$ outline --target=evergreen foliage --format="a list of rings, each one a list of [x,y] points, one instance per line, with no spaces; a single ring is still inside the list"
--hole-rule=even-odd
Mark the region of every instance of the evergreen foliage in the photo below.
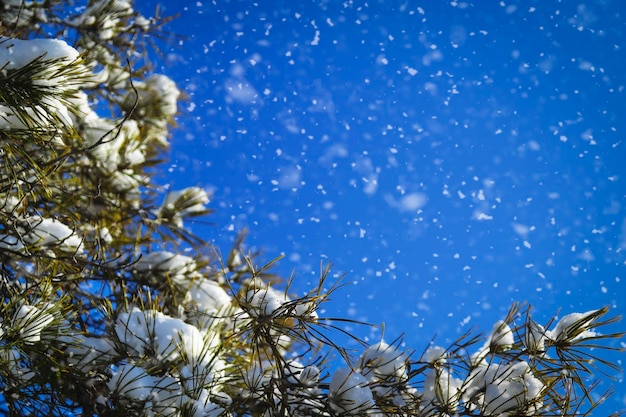
[[[154,184],[155,166],[166,151],[180,93],[168,76],[154,73],[146,56],[150,38],[165,36],[162,26],[168,19],[145,17],[135,11],[130,0],[89,0],[85,5],[63,0],[6,0],[0,2],[0,292],[0,414],[20,416],[363,416],[448,416],[588,415],[610,392],[595,393],[594,373],[617,375],[618,368],[601,357],[623,333],[610,332],[618,318],[608,316],[608,308],[568,315],[541,325],[532,318],[530,307],[517,305],[484,337],[470,332],[446,348],[433,345],[424,350],[409,351],[400,340],[366,346],[356,356],[332,342],[333,331],[341,330],[342,319],[323,317],[321,306],[341,284],[328,282],[329,266],[322,269],[318,285],[302,297],[290,294],[292,279],[280,280],[269,272],[275,261],[259,266],[257,258],[243,249],[243,233],[225,256],[185,228],[188,219],[209,214],[207,192],[196,187],[164,193]]]

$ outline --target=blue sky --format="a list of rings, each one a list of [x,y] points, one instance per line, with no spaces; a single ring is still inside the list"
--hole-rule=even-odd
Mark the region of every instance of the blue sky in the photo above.
[[[168,28],[182,38],[168,49],[163,72],[172,77],[187,95],[172,142],[170,169],[162,178],[176,189],[197,184],[213,191],[213,225],[194,224],[194,230],[226,250],[238,230],[249,228],[249,245],[264,250],[263,260],[286,255],[276,271],[286,275],[297,272],[296,288],[305,290],[318,278],[321,264],[332,260],[337,277],[345,272],[347,284],[328,305],[326,314],[385,324],[385,338],[392,340],[403,332],[408,345],[420,350],[436,333],[442,344],[475,325],[488,331],[514,301],[527,301],[543,322],[556,312],[585,311],[609,304],[615,314],[624,314],[626,227],[624,148],[626,68],[626,5],[619,1],[560,2],[555,0],[520,2],[333,2],[168,2],[162,13],[180,15]],[[626,407],[626,391],[620,387],[607,410]],[[377,340],[381,332],[355,327],[355,334]]]

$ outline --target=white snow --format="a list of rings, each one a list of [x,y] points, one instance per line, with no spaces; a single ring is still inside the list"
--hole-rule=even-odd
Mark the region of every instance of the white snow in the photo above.
[[[231,298],[228,294],[217,282],[207,279],[200,279],[191,286],[188,292],[189,297],[196,305],[199,309],[209,314],[213,314],[231,304]]]
[[[540,380],[533,376],[529,365],[524,361],[504,364],[496,363],[485,363],[475,368],[466,379],[464,391],[462,397],[463,401],[471,405],[470,409],[476,409],[485,415],[496,415],[504,417],[514,415],[531,413],[541,408],[540,394],[544,387]]]
[[[462,392],[463,381],[451,375],[449,371],[445,369],[433,368],[427,374],[424,383],[423,394],[423,398],[426,404],[438,404],[443,405],[451,409],[458,406],[459,399]]]
[[[530,353],[540,353],[544,351],[546,338],[546,332],[543,326],[530,319],[527,324],[526,329],[524,336],[524,344]]]
[[[26,304],[22,304],[15,313],[12,320],[11,327],[15,329],[19,329],[19,338],[25,343],[33,343],[41,341],[41,332],[52,323],[54,319],[52,315],[34,306]]]
[[[76,335],[64,338],[61,340],[70,344],[65,351],[68,363],[86,373],[95,370],[101,369],[102,364],[110,361],[117,355],[113,341],[106,337],[95,337],[84,335]]]
[[[355,416],[366,415],[372,411],[374,403],[372,392],[368,386],[366,378],[358,372],[353,371],[348,368],[339,368],[333,375],[329,388],[329,398],[330,406],[339,413]]]
[[[514,336],[512,331],[509,325],[502,320],[498,320],[494,326],[488,342],[491,349],[495,347],[502,349],[510,349],[514,343]]]
[[[176,361],[182,356],[192,363],[207,363],[212,359],[208,353],[216,347],[219,341],[211,335],[204,334],[196,327],[186,323],[180,319],[168,316],[160,312],[153,310],[143,311],[135,307],[128,313],[120,313],[115,323],[115,333],[120,341],[130,352],[139,357],[146,355],[153,355],[158,361]]]
[[[426,204],[427,198],[424,194],[415,192],[416,193],[411,193],[403,196],[400,203],[403,210],[409,211],[413,211],[418,209],[422,207]]]
[[[420,360],[421,361],[432,364],[441,364],[445,363],[446,359],[446,349],[440,346],[431,346],[425,351]]]
[[[55,39],[39,39],[23,40],[5,37],[0,37],[0,67],[6,70],[17,69],[21,68],[30,63],[37,58],[42,57],[46,60],[54,60],[59,59],[70,62],[78,58],[78,52],[64,41]]]
[[[246,301],[250,303],[250,307],[248,313],[253,317],[273,316],[285,303],[289,302],[289,298],[283,293],[277,291],[270,287],[265,288],[256,288],[249,290],[246,296]]]
[[[197,269],[197,265],[193,258],[183,255],[177,254],[167,251],[157,251],[143,255],[133,266],[134,269],[142,273],[151,275],[153,281],[159,281],[164,282],[170,279],[173,283],[187,287],[192,280],[199,279],[200,275]]]
[[[565,316],[559,320],[554,330],[546,332],[546,335],[551,339],[558,342],[569,340],[575,340],[585,338],[593,337],[597,334],[590,329],[593,324],[594,319],[593,315],[598,310],[592,310],[584,313],[572,313]]]
[[[147,410],[159,411],[163,412],[172,411],[170,407],[180,407],[184,397],[180,389],[180,384],[173,377],[167,376],[158,377],[148,374],[146,370],[138,366],[131,364],[125,364],[119,366],[107,384],[110,390],[123,398],[127,398],[136,402],[145,402],[143,407]]]
[[[24,241],[31,245],[38,247],[57,245],[63,250],[69,252],[74,252],[79,250],[82,244],[81,239],[74,231],[66,225],[55,219],[42,218],[38,217],[33,217],[28,220],[31,228],[29,232],[24,237]]]
[[[405,377],[407,372],[406,355],[402,352],[398,351],[396,347],[388,344],[383,341],[381,341],[368,347],[360,357],[360,369],[363,376],[370,380],[377,380],[375,379],[385,380],[389,378],[401,378]]]

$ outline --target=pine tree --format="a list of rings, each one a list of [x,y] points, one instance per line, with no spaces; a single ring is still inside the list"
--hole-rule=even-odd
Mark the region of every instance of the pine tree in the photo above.
[[[282,280],[270,273],[275,260],[259,265],[257,256],[245,251],[242,234],[225,256],[185,228],[189,218],[208,215],[208,193],[196,187],[166,192],[155,185],[154,176],[168,146],[180,91],[168,77],[154,72],[148,58],[149,40],[165,34],[161,30],[168,18],[146,18],[134,10],[130,0],[90,0],[81,10],[72,1],[0,1],[0,296],[0,362],[1,414],[20,416],[308,416],[587,415],[611,392],[594,393],[593,372],[616,374],[619,369],[601,356],[624,333],[599,332],[619,320],[607,316],[608,308],[569,314],[541,325],[532,318],[530,307],[515,305],[485,338],[469,332],[448,347],[433,346],[411,352],[399,339],[366,346],[356,358],[332,341],[332,331],[342,320],[320,317],[320,307],[342,284],[329,282],[330,265],[321,271],[318,285],[302,297],[290,295],[291,279]]]

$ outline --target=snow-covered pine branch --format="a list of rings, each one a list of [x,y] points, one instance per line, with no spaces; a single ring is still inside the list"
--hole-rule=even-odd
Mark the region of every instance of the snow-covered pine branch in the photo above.
[[[333,341],[333,335],[347,319],[325,317],[322,306],[342,283],[328,283],[329,267],[322,270],[318,284],[305,294],[291,294],[289,281],[273,276],[270,269],[277,260],[262,264],[245,250],[240,238],[224,258],[188,229],[188,218],[209,214],[209,194],[198,186],[165,192],[154,184],[154,165],[168,146],[168,138],[181,92],[172,80],[151,70],[145,45],[166,19],[143,17],[128,0],[92,0],[80,5],[59,1],[42,2],[10,0],[0,7],[0,183],[0,414],[27,416],[312,416],[585,415],[603,398],[591,396],[593,371],[616,373],[616,367],[601,359],[608,342],[624,335],[610,332],[616,318],[607,318],[608,308],[564,315],[560,320],[541,324],[515,304],[486,337],[468,334],[448,346],[405,347],[401,339],[367,345],[356,357]],[[42,33],[55,34],[54,38],[41,38]]]

